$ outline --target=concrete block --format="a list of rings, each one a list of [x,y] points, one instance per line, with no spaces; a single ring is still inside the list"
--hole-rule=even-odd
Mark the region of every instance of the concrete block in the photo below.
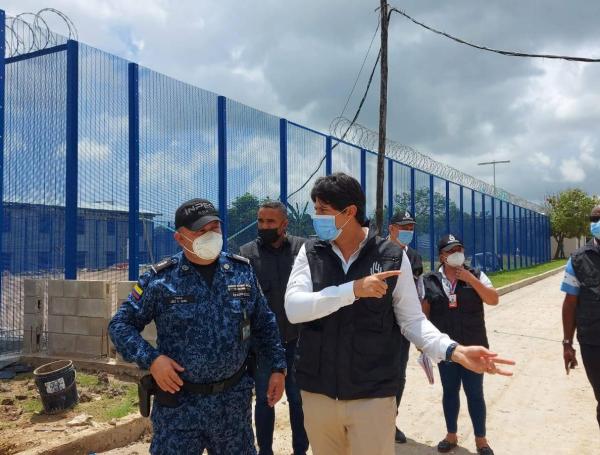
[[[25,331],[29,331],[33,328],[34,331],[41,331],[43,328],[43,314],[24,314],[23,322],[23,326]]]
[[[71,280],[64,280],[64,297],[71,297],[76,298],[78,297],[83,298],[87,298],[89,295],[89,287],[87,281]]]
[[[105,350],[105,340],[101,337],[77,335],[76,340],[76,349],[75,353],[82,356],[101,356]]]
[[[64,280],[48,280],[48,296],[50,297],[54,296],[55,297],[63,297],[64,295]]]
[[[96,318],[80,317],[64,316],[64,331],[65,333],[99,337],[108,335],[107,334],[108,321],[103,318]]]
[[[24,288],[24,296],[38,296],[43,295],[43,280],[31,279],[25,279],[23,284]]]
[[[37,331],[29,329],[24,330],[23,345],[23,352],[28,353],[36,353],[41,351],[42,332],[41,330]]]
[[[90,281],[86,283],[88,283],[89,289],[89,298],[98,299],[103,299],[110,295],[111,290],[111,286],[109,282],[103,281]]]
[[[77,352],[76,348],[78,335],[58,334],[48,333],[48,352],[50,355],[65,354],[73,354]]]
[[[39,314],[37,313],[43,314],[44,306],[43,296],[25,296],[24,299],[24,313],[29,314]]]
[[[117,287],[117,299],[119,303],[127,299],[133,287],[136,282],[134,281],[122,281],[116,283]]]
[[[50,315],[48,317],[48,332],[53,333],[61,333],[65,332],[64,327],[64,316]]]
[[[77,315],[77,305],[78,299],[74,298],[58,297],[51,297],[49,304],[49,314],[56,315]]]
[[[89,317],[95,317],[106,318],[109,311],[107,308],[107,301],[109,305],[111,302],[103,299],[79,299],[77,306],[77,311],[76,315],[80,316]]]

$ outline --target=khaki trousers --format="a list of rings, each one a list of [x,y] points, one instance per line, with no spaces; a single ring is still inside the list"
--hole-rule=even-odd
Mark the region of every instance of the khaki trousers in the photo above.
[[[394,455],[395,420],[397,411],[395,397],[349,400],[335,400],[324,395],[308,392],[301,390],[304,415],[304,425],[307,432],[310,444],[314,455]]]

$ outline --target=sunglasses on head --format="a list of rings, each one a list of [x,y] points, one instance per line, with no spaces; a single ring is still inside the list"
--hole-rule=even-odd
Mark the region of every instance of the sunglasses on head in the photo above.
[[[594,216],[590,216],[590,221],[594,223],[600,221],[600,215],[596,215]]]

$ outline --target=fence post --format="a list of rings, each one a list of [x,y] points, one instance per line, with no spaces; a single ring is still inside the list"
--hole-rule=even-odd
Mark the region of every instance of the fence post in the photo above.
[[[472,204],[471,211],[472,214],[471,219],[471,226],[473,237],[473,250],[472,254],[474,259],[477,251],[476,228],[476,223],[475,200],[475,194],[476,194],[475,190],[471,190],[472,195],[471,200],[471,206]]]
[[[218,96],[217,102],[218,130],[218,184],[219,194],[218,198],[219,214],[222,221],[221,227],[223,238],[223,250],[227,251],[227,228],[228,224],[227,215],[227,145],[226,122],[226,98],[223,96]]]
[[[3,200],[4,182],[4,164],[5,142],[4,136],[5,114],[5,87],[6,83],[5,72],[5,11],[0,9],[0,252],[2,252],[4,224],[4,204]],[[0,291],[2,288],[2,283],[3,267],[0,262]],[[0,313],[1,315],[3,303],[1,292],[0,293]]]
[[[429,176],[429,222],[430,252],[430,256],[431,270],[434,270],[435,261],[434,252],[434,245],[435,241],[434,234],[434,177],[431,173]]]
[[[499,249],[498,247],[501,260],[501,270],[504,270],[504,246],[503,237],[504,233],[503,228],[503,201],[499,199],[499,224],[498,229],[499,235],[497,236]],[[493,205],[495,208],[495,201]],[[494,224],[495,227],[495,221]]]
[[[332,171],[332,139],[331,135],[326,137],[325,152],[325,167],[326,175],[331,175]]]
[[[387,174],[388,182],[388,214],[387,218],[388,226],[393,215],[394,209],[394,205],[393,201],[394,197],[393,192],[393,162],[391,159],[387,159],[388,161],[388,176]]]
[[[139,149],[139,68],[137,64],[133,63],[128,63],[128,102],[129,148],[129,256],[128,260],[129,266],[129,280],[133,281],[137,279],[139,274],[139,227],[140,224],[139,217]]]
[[[445,192],[446,196],[445,201],[445,225],[446,233],[450,233],[450,183],[447,179],[445,182]]]
[[[483,265],[482,270],[487,271],[486,248],[487,248],[486,243],[487,238],[486,231],[486,201],[485,194],[483,193],[481,194],[482,204],[482,218],[481,222],[482,226],[482,245],[483,243],[482,254]]]
[[[363,147],[360,150],[360,181],[363,192],[366,194],[367,185],[366,184],[366,151]]]
[[[510,203],[506,202],[506,243],[505,249],[507,254],[507,270],[511,270],[511,249],[510,226]]]
[[[66,168],[65,191],[65,279],[77,279],[77,216],[78,182],[78,41],[68,40],[67,44],[66,67],[67,72],[66,79]]]
[[[459,233],[461,241],[464,242],[464,219],[463,198],[463,189],[464,191],[463,185],[459,186],[459,211],[460,209],[459,216]]]
[[[520,242],[519,267],[522,268],[523,266],[523,254],[525,247],[524,249],[523,229],[523,211],[522,207],[519,207],[519,228]]]
[[[410,202],[411,214],[416,221],[417,217],[415,208],[416,206],[415,197],[415,169],[411,167],[410,170]],[[418,232],[416,228],[415,231],[412,242],[412,246],[416,251],[418,248]]]
[[[282,118],[280,121],[280,190],[280,202],[284,204],[287,208],[287,196],[288,192],[287,181],[288,175],[287,170],[287,120]]]

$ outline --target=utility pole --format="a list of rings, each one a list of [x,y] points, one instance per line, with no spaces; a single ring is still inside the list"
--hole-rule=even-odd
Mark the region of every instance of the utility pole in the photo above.
[[[388,31],[388,7],[387,0],[380,0],[381,28],[381,53],[380,68],[381,72],[380,83],[380,100],[379,123],[379,135],[377,167],[376,211],[375,214],[376,220],[376,229],[380,235],[383,231],[383,207],[384,173],[386,138],[387,97],[388,57],[387,51]],[[392,206],[387,209],[392,211]]]
[[[510,163],[510,160],[502,160],[498,161],[494,160],[494,161],[478,163],[478,165],[492,165],[493,167],[493,185],[494,195],[492,196],[496,197],[496,173],[495,168],[496,170],[496,164],[499,164]]]

